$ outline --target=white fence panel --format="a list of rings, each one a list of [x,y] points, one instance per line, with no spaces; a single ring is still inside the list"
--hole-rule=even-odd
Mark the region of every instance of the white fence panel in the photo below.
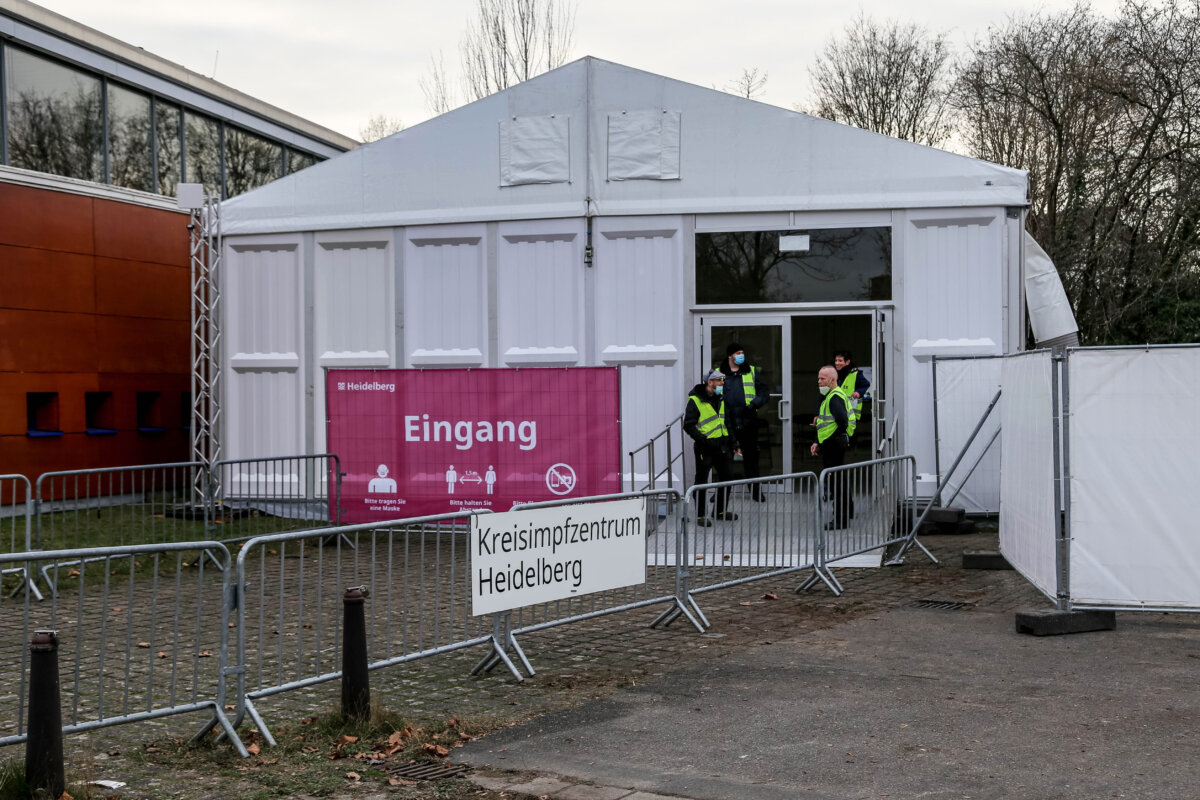
[[[1070,434],[1069,439],[1071,543],[1070,560],[1070,592],[1073,605],[1200,608],[1200,538],[1196,534],[1196,453],[1200,446],[1200,418],[1190,410],[1200,391],[1200,347],[1137,350],[1080,350],[1069,353]]]
[[[937,399],[938,463],[944,475],[953,463],[1001,385],[1002,357],[984,358],[939,358],[934,361]],[[992,444],[964,486],[963,479],[1000,426],[1001,411],[997,407],[992,412],[942,494],[943,503],[958,491],[953,504],[971,513],[997,513],[1000,509],[1001,440]]]
[[[1003,395],[1001,401],[1002,480],[1001,485],[1000,545],[1004,557],[1040,590],[1053,598],[1057,591],[1055,549],[1056,545],[1053,380],[1053,361],[1048,350],[1006,357],[1003,366]]]

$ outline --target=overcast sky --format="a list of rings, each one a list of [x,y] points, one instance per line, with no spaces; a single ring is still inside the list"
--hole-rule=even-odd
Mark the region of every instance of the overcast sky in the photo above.
[[[418,81],[429,69],[431,57],[441,50],[448,72],[457,77],[459,42],[477,0],[188,0],[38,0],[38,4],[209,77],[246,93],[354,138],[367,120],[378,113],[400,118],[409,127],[429,117]],[[1042,8],[1053,11],[1070,7],[1075,0],[864,0],[859,5],[797,0],[669,0],[579,0],[573,57],[589,55],[704,86],[724,87],[751,67],[767,73],[766,92],[757,99],[785,107],[810,99],[808,68],[826,40],[840,32],[860,10],[879,19],[895,17],[948,33],[957,49],[1007,15]],[[1120,0],[1091,0],[1098,12],[1112,14]]]

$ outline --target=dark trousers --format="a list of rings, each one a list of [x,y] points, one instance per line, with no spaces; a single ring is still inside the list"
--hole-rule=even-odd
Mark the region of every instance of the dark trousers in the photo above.
[[[751,419],[748,424],[734,431],[741,451],[744,474],[745,479],[751,479],[760,477],[760,452],[758,438],[758,427],[759,423],[757,419]],[[753,498],[758,499],[762,494],[762,484],[752,484],[750,488]]]
[[[852,516],[852,501],[846,488],[846,472],[837,472],[827,478],[828,484],[821,488],[833,505],[834,513],[833,523],[835,527],[846,527],[848,517]],[[843,466],[847,449],[845,439],[835,434],[824,442],[820,443],[818,452],[821,457],[823,469]]]
[[[710,440],[703,444],[697,443],[694,449],[696,469],[693,485],[701,485],[709,482],[710,473],[713,473],[713,482],[723,482],[732,480],[731,457],[728,446]],[[729,491],[729,486],[716,490],[715,514],[721,514],[726,510]],[[707,516],[707,500],[708,490],[701,490],[696,493],[697,516],[702,517]]]

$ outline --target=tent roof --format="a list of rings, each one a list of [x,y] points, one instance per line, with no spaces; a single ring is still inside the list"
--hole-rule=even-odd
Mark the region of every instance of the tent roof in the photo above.
[[[597,59],[587,57],[388,137],[224,202],[222,226],[226,235],[496,220],[594,216],[978,206],[1024,206],[1027,201],[1027,177],[1024,172],[892,138]]]

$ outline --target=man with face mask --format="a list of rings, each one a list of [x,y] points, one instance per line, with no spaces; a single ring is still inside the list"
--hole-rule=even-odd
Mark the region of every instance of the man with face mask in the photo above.
[[[703,377],[703,382],[696,385],[688,395],[683,418],[683,431],[694,440],[695,470],[694,486],[709,483],[710,473],[715,472],[716,483],[732,480],[730,465],[738,444],[727,428],[723,392],[724,375],[719,370],[709,370]],[[718,519],[737,520],[737,515],[727,509],[729,491],[727,487],[716,491],[714,516]],[[696,494],[697,510],[697,525],[707,527],[713,524],[707,513],[707,489]]]
[[[765,405],[769,398],[769,388],[763,380],[761,371],[758,367],[748,364],[744,349],[740,343],[735,342],[728,344],[726,358],[720,369],[726,375],[725,388],[726,424],[741,447],[745,479],[759,478],[758,416],[757,411]],[[755,483],[750,486],[751,498],[757,501],[764,500],[761,483]]]
[[[844,391],[839,385],[837,371],[832,365],[820,368],[818,379],[818,389],[824,397],[818,415],[813,422],[816,428],[817,440],[810,448],[811,455],[821,455],[823,469],[842,466],[849,443],[848,429],[851,417],[851,404]],[[845,490],[845,473],[839,472],[833,475],[829,486],[823,488],[828,494],[834,507],[834,518],[825,525],[826,529],[841,529],[846,527],[849,514],[849,499]]]

